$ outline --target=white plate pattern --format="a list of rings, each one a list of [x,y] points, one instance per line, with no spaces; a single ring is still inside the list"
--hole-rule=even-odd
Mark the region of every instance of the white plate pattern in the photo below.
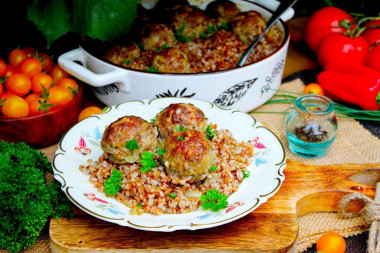
[[[91,116],[72,127],[61,139],[53,162],[54,176],[62,185],[62,189],[73,203],[82,210],[93,216],[103,220],[121,225],[143,230],[156,231],[195,230],[213,227],[225,224],[243,217],[253,211],[275,194],[281,186],[285,178],[283,171],[286,166],[286,156],[283,146],[277,137],[269,130],[249,115],[232,109],[222,109],[210,103],[193,99],[179,98],[162,98],[158,99],[128,102],[108,108],[104,113]],[[229,204],[227,208],[218,212],[206,211],[200,208],[193,212],[185,214],[166,214],[156,215],[144,213],[143,215],[130,215],[128,207],[98,191],[89,181],[89,176],[85,175],[79,170],[79,166],[87,163],[88,159],[96,160],[103,154],[100,144],[101,137],[107,125],[121,117],[128,115],[139,116],[148,121],[154,118],[156,114],[172,103],[192,103],[204,112],[210,123],[217,124],[217,129],[228,129],[237,141],[250,141],[254,146],[254,155],[252,159],[252,163],[248,168],[250,175],[240,185],[238,190],[229,196],[228,200]]]

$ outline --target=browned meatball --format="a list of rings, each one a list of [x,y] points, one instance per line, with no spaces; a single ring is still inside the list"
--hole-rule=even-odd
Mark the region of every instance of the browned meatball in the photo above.
[[[213,2],[212,2],[207,6],[206,11],[210,17],[215,18],[216,20],[217,25],[220,26],[224,23],[228,23],[233,20],[233,19],[240,11],[236,5],[236,4],[230,1],[226,0],[217,0]]]
[[[193,129],[197,130],[201,132],[205,132],[208,125],[208,120],[205,116],[202,110],[201,110],[192,104],[188,103],[178,103],[174,104],[171,104],[163,110],[156,115],[156,118],[154,123],[157,127],[161,138],[166,138],[170,135],[186,129]]]
[[[115,46],[113,47],[105,53],[104,59],[119,65],[127,65],[134,60],[140,56],[140,50],[136,44],[134,43],[129,43],[131,44],[121,45]]]
[[[169,48],[167,49],[163,49],[153,57],[152,66],[155,69],[159,72],[164,73],[189,73],[190,71],[190,67],[187,56],[180,50],[175,48]]]
[[[175,36],[173,30],[168,26],[164,24],[160,23],[150,23],[143,26],[140,37],[140,41],[142,44],[145,50],[154,50],[159,49],[165,47],[170,47],[174,46],[175,40]]]
[[[156,11],[162,15],[162,14],[167,15],[173,14],[173,12],[174,12],[189,5],[187,0],[159,0],[154,9]]]
[[[204,179],[211,168],[216,165],[216,154],[212,147],[212,143],[208,140],[204,134],[196,130],[186,130],[188,131],[179,132],[171,135],[163,141],[162,148],[166,149],[164,150],[163,159],[165,168],[168,174],[177,175],[181,178],[191,177],[194,182]]]
[[[177,35],[177,38],[181,40],[188,40],[192,39],[197,38],[202,34],[206,33],[208,29],[209,25],[211,25],[211,19],[200,9],[189,6],[178,10],[173,14],[171,23],[173,28]]]
[[[106,128],[101,141],[101,146],[104,152],[104,156],[114,163],[133,163],[139,161],[143,152],[146,151],[154,152],[158,147],[157,135],[158,133],[156,128],[152,124],[141,118],[136,116],[125,116],[112,123]],[[135,141],[137,143],[138,147],[131,148],[131,144]]]
[[[256,11],[249,11],[245,12],[242,12],[236,15],[231,24],[233,33],[239,36],[240,40],[244,43],[250,43],[254,41],[258,36],[260,36],[266,27],[266,21],[262,15]]]

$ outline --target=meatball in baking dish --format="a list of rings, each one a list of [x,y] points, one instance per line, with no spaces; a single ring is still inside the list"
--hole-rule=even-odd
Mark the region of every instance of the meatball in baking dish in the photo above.
[[[221,25],[226,24],[232,21],[235,16],[240,12],[236,4],[228,0],[216,0],[207,5],[206,12],[208,15],[216,20],[216,25],[221,26]]]
[[[199,131],[203,133],[207,130],[208,120],[205,116],[202,110],[190,103],[175,103],[170,105],[156,115],[154,124],[157,126],[159,134],[161,139],[165,139],[170,135],[174,133],[188,129],[189,130],[194,129]]]
[[[158,70],[159,72],[164,73],[189,73],[190,71],[190,64],[189,64],[187,56],[180,50],[176,48],[166,48],[168,49],[163,49],[153,57],[152,63],[152,67]]]
[[[162,147],[165,151],[163,155],[163,160],[164,166],[168,174],[177,175],[181,178],[191,177],[191,179],[195,182],[202,180],[206,177],[210,169],[211,168],[216,165],[216,152],[212,148],[212,143],[206,138],[205,134],[195,130],[188,130],[176,133],[171,135],[162,142]]]
[[[175,40],[175,36],[173,30],[168,26],[162,23],[149,23],[144,25],[141,31],[140,36],[140,42],[146,51],[147,50],[153,50],[160,49],[164,47],[170,47],[174,46]]]
[[[248,11],[246,12],[242,12],[236,15],[233,19],[231,23],[233,33],[237,35],[243,43],[251,43],[262,34],[266,27],[266,21],[264,17],[260,13],[256,11]]]
[[[132,163],[140,161],[141,155],[144,151],[154,152],[158,147],[157,137],[158,133],[156,127],[152,124],[141,118],[136,116],[126,116],[121,118],[120,118],[112,123],[105,129],[101,142],[101,147],[104,152],[104,156],[112,162],[120,164],[127,163]]]

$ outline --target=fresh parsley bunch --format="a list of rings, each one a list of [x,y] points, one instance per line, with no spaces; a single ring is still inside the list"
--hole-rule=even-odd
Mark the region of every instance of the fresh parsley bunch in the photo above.
[[[0,248],[8,249],[12,252],[18,252],[34,245],[36,239],[45,225],[50,216],[57,218],[64,216],[70,219],[73,215],[70,202],[65,195],[60,189],[60,184],[53,179],[48,186],[43,172],[47,171],[52,172],[52,168],[50,163],[42,152],[36,150],[23,143],[9,143],[2,141],[0,143]]]

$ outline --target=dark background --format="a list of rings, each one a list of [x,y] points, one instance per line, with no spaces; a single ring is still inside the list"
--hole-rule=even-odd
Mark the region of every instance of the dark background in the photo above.
[[[45,39],[41,32],[37,30],[33,23],[27,20],[27,4],[33,4],[34,0],[5,0],[7,1],[2,1],[0,19],[1,40],[0,38],[1,48],[0,57],[6,60],[9,53],[13,48],[20,47],[33,47],[39,50],[53,55],[55,59],[61,54],[74,48],[78,47],[80,41],[78,35],[76,34],[69,33],[54,42],[49,50],[47,48]],[[379,15],[380,8],[378,0],[320,0],[309,1],[305,0],[298,0],[294,6],[295,12],[295,17],[307,16],[319,9],[326,6],[331,5],[341,8],[350,13],[361,13],[366,15],[375,16]],[[41,0],[45,2],[50,0]]]

